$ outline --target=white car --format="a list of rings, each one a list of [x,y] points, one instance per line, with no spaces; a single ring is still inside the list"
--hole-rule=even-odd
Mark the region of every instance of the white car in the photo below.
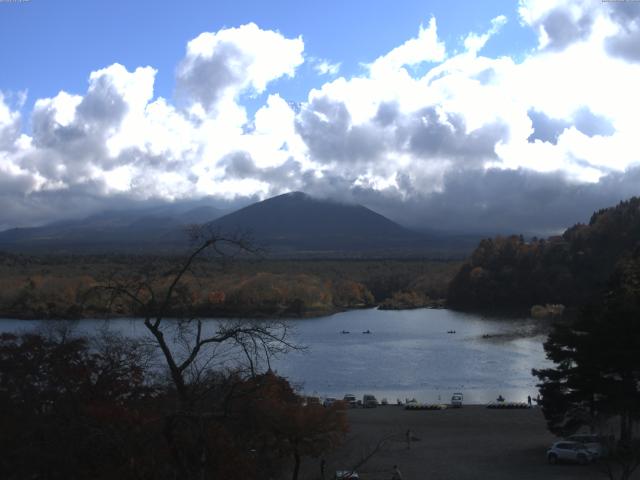
[[[337,401],[336,398],[331,397],[327,397],[323,402],[323,406],[326,407],[330,407]]]
[[[346,470],[342,470],[340,471],[336,471],[335,477],[335,480],[358,480],[359,476],[357,472]]]
[[[575,434],[568,437],[567,440],[570,441],[582,443],[586,448],[595,454],[597,458],[605,457],[607,453],[607,449],[605,445],[605,440],[601,436],[592,434]]]
[[[364,408],[376,408],[378,404],[377,400],[375,396],[370,394],[365,394],[363,397],[362,404]]]
[[[357,406],[357,400],[354,394],[346,394],[343,399],[347,406],[354,408]]]
[[[454,393],[451,398],[451,406],[455,408],[461,408],[463,404],[463,394],[461,393]]]
[[[560,462],[572,462],[582,464],[582,465],[590,463],[596,459],[596,454],[585,447],[585,445],[579,442],[567,441],[560,441],[553,444],[547,452],[547,459],[550,464],[556,464]]]

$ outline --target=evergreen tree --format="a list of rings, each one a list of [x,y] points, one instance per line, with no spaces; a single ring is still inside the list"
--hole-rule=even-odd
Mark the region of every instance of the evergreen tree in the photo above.
[[[568,435],[583,426],[589,426],[593,432],[608,424],[604,433],[612,431],[612,422],[618,422],[615,459],[622,465],[621,478],[628,478],[640,461],[639,439],[634,437],[633,423],[640,419],[640,251],[636,250],[632,257],[620,262],[611,280],[608,290],[600,303],[585,308],[573,324],[556,327],[545,344],[546,356],[556,364],[554,368],[537,370],[533,372],[541,381],[542,407],[550,431],[560,435]]]

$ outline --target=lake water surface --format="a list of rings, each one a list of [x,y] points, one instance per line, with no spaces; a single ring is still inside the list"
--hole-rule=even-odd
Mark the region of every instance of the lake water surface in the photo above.
[[[528,319],[495,319],[449,310],[424,309],[397,311],[366,309],[345,312],[318,318],[291,320],[293,341],[308,347],[303,352],[294,351],[272,362],[273,370],[286,377],[305,394],[338,397],[350,392],[360,397],[367,392],[395,403],[396,399],[415,398],[424,402],[448,401],[453,392],[463,392],[467,403],[483,403],[491,401],[501,394],[508,400],[525,402],[527,395],[537,396],[536,380],[531,374],[531,369],[547,366],[542,343],[546,337],[545,324]],[[141,320],[114,319],[110,320],[83,320],[75,323],[77,332],[90,334],[105,326],[129,336],[148,336]],[[0,319],[0,331],[30,330],[42,325],[44,321],[27,321]]]

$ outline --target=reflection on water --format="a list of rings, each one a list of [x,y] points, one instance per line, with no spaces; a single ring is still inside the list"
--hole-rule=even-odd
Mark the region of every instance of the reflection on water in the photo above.
[[[308,351],[291,353],[275,363],[278,372],[294,382],[300,382],[305,393],[341,397],[346,393],[372,393],[391,402],[408,397],[427,402],[448,401],[453,392],[462,391],[467,402],[482,403],[494,400],[500,393],[509,400],[525,401],[527,395],[536,396],[535,378],[531,376],[531,369],[547,365],[542,345],[545,338],[545,330],[540,323],[529,320],[490,320],[477,315],[444,310],[420,309],[404,311],[357,310],[326,317],[296,322],[294,334],[298,342],[309,346]],[[372,334],[361,334],[369,329]]]
[[[414,398],[426,402],[448,401],[453,392],[463,392],[467,403],[483,403],[493,400],[500,394],[508,400],[524,401],[528,395],[536,396],[535,378],[531,376],[531,369],[547,366],[542,345],[545,337],[545,324],[530,320],[499,320],[448,310],[423,309],[404,311],[385,311],[369,309],[351,311],[320,318],[292,320],[294,341],[308,347],[304,352],[293,352],[273,361],[272,368],[298,386],[306,394],[341,397],[346,393],[361,394],[370,393],[395,403],[396,399]],[[109,320],[110,328],[130,336],[148,335],[140,320]],[[43,323],[0,319],[0,332],[34,328]],[[99,320],[84,320],[77,323],[77,331],[91,333],[106,324]]]

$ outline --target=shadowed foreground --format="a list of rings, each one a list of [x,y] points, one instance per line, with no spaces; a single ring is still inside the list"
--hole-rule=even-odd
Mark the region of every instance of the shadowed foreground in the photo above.
[[[571,464],[552,466],[546,463],[545,450],[557,439],[547,431],[543,415],[539,409],[519,410],[491,410],[481,406],[465,406],[464,408],[438,411],[407,411],[394,405],[372,409],[352,409],[348,414],[351,431],[345,446],[326,459],[326,479],[337,470],[353,466],[383,438],[391,437],[380,450],[358,470],[361,480],[391,479],[393,465],[398,464],[405,480],[472,479],[602,479],[607,478],[597,465],[581,466]],[[306,465],[305,479],[319,477],[319,461]],[[410,429],[418,440],[411,442],[411,448],[407,450],[406,429]]]

